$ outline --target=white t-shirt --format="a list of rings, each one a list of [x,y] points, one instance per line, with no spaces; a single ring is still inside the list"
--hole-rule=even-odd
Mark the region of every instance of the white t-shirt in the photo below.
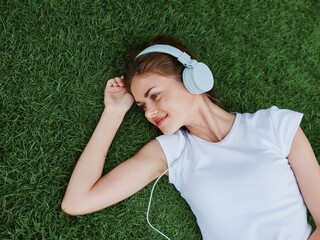
[[[169,181],[174,184],[177,189],[190,206],[195,215],[204,240],[307,240],[311,232],[311,228],[307,221],[306,207],[300,192],[293,172],[287,160],[293,138],[298,128],[303,115],[300,113],[288,110],[281,110],[276,107],[258,111],[253,114],[246,113],[244,114],[236,113],[235,121],[229,133],[222,141],[215,143],[206,141],[186,131],[179,130],[171,135],[162,135],[156,138],[163,149],[169,166]]]

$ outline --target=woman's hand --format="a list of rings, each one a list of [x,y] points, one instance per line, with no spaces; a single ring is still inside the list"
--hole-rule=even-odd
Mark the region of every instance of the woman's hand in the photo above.
[[[119,77],[116,77],[108,80],[107,83],[104,93],[104,100],[105,108],[112,111],[119,111],[123,113],[125,113],[129,110],[132,105],[134,101],[133,96],[129,93],[127,91],[124,85],[123,80],[123,76]]]

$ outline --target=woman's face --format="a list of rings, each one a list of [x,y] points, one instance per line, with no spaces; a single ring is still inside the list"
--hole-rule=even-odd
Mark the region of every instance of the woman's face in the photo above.
[[[150,73],[149,75],[137,76],[133,78],[131,86],[131,91],[136,102],[145,112],[145,116],[151,123],[155,125],[165,134],[171,134],[173,133],[186,124],[186,120],[190,115],[193,103],[193,97],[185,88],[182,82],[178,81],[172,76],[164,76],[154,73]]]

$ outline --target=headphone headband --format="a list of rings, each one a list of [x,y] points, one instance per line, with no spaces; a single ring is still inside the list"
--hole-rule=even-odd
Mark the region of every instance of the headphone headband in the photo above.
[[[195,60],[191,60],[191,58],[187,53],[183,52],[177,48],[174,47],[169,45],[163,44],[157,44],[146,48],[136,56],[136,58],[140,57],[142,55],[149,53],[157,52],[164,53],[168,54],[177,58],[179,62],[181,62],[184,66],[189,67],[195,66],[196,62]]]

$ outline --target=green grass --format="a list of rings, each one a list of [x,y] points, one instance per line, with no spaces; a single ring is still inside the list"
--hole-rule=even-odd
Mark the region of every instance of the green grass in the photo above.
[[[189,46],[198,60],[207,63],[213,71],[216,80],[215,91],[228,111],[251,112],[274,105],[299,111],[305,114],[302,126],[312,145],[317,156],[320,156],[320,67],[320,4],[317,0],[239,1],[214,1],[204,0],[190,1],[174,0],[170,1],[116,0],[75,1],[35,0],[23,1],[5,0],[0,2],[0,125],[1,129],[0,140],[0,239],[163,239],[147,226],[145,216],[151,184],[132,197],[110,208],[83,217],[70,217],[61,212],[60,204],[72,170],[96,125],[103,109],[103,92],[107,79],[121,74],[124,64],[123,55],[135,44],[159,34],[176,36]],[[161,179],[152,206],[151,221],[173,239],[200,239],[201,235],[188,206],[166,179]],[[128,113],[109,152],[106,171],[135,153],[138,149],[156,135],[148,129],[148,125],[141,112],[134,107]],[[310,224],[315,225],[310,217]]]

